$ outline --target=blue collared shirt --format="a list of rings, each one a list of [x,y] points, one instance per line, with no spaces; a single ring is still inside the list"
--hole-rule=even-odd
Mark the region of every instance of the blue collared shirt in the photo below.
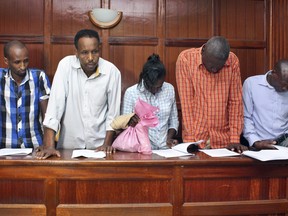
[[[272,71],[268,71],[265,75],[259,75],[250,77],[246,79],[243,85],[243,92],[244,114],[244,126],[243,135],[248,141],[251,147],[256,141],[262,140],[274,139],[280,135],[288,131],[288,92],[277,92],[267,81],[267,75]]]
[[[50,83],[48,78],[43,71],[36,69],[28,69],[26,75],[20,85],[18,86],[7,69],[0,68],[0,105],[1,109],[0,114],[0,123],[1,127],[0,132],[0,148],[18,148],[22,147],[31,148],[36,147],[42,144],[43,130],[42,132],[41,114],[40,101],[49,99],[50,90]]]
[[[137,100],[140,98],[146,102],[150,104],[159,108],[157,115],[159,119],[159,124],[155,127],[149,129],[149,138],[151,143],[152,149],[166,149],[167,147],[166,143],[168,130],[172,128],[177,131],[179,125],[177,108],[175,98],[175,93],[174,88],[170,83],[164,82],[161,88],[161,90],[154,95],[150,92],[143,87],[145,86],[138,87],[138,84],[135,85],[127,89],[125,93],[124,98],[122,105],[121,114],[126,114],[134,112],[134,108]]]

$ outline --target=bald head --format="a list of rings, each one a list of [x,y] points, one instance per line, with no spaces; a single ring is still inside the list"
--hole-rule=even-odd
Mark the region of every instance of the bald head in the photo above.
[[[207,41],[207,43],[203,45],[202,50],[202,61],[205,67],[208,71],[212,73],[216,73],[222,69],[225,63],[229,56],[230,51],[230,47],[228,42],[224,37],[220,36],[215,36],[213,37]]]
[[[283,59],[281,60],[280,60],[276,63],[274,67],[274,71],[278,74],[281,79],[282,80],[286,82],[288,82],[288,59]]]
[[[13,48],[17,48],[21,49],[25,48],[27,49],[25,45],[21,42],[16,40],[12,40],[14,41],[11,41],[5,44],[4,49],[4,56],[5,58],[9,58],[10,56],[10,50]]]
[[[223,60],[227,60],[228,56],[229,56],[230,48],[228,41],[223,37],[221,36],[215,36],[210,39],[209,39],[205,45],[206,50],[207,54],[220,59]]]
[[[28,50],[24,44],[19,41],[12,41],[5,44],[4,49],[4,63],[8,66],[9,70],[10,71],[13,78],[16,82],[19,85],[25,77],[27,72],[27,68],[29,63],[29,55]]]
[[[277,92],[284,92],[288,91],[288,59],[281,59],[283,60],[279,60],[275,65],[273,70],[268,74],[267,79],[268,83],[272,86],[274,87]]]

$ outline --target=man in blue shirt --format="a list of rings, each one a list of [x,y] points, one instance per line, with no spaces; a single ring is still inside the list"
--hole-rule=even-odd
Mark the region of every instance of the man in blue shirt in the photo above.
[[[50,90],[50,83],[48,78],[43,71],[36,69],[28,69],[29,59],[28,49],[24,44],[19,41],[11,41],[4,45],[4,61],[8,68],[6,69],[0,67],[0,105],[1,109],[0,114],[0,123],[1,127],[0,132],[0,148],[35,148],[42,144],[43,135],[42,124],[42,120],[46,111]]]
[[[288,131],[288,59],[283,59],[276,63],[273,70],[269,71],[264,75],[253,76],[246,79],[243,85],[244,118],[244,126],[243,135],[248,141],[250,146],[252,146],[257,149],[273,149],[275,144],[285,145]],[[282,137],[281,141],[276,139]]]

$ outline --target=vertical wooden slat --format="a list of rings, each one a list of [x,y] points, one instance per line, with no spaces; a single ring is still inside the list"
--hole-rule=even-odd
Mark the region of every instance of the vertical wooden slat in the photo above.
[[[103,57],[105,59],[109,59],[110,55],[110,53],[108,41],[109,36],[110,32],[110,30],[108,29],[103,29],[101,30],[100,30],[102,34],[101,39],[102,44],[101,45],[101,57]],[[108,8],[106,9],[110,8],[110,0],[102,0],[101,3],[102,8]]]
[[[213,18],[212,33],[214,35],[219,35],[220,33],[220,15],[221,17],[220,11],[220,7],[221,1],[217,0],[212,0],[212,20]]]
[[[166,6],[165,4],[165,0],[158,0],[157,8],[158,6],[157,15],[157,36],[159,39],[158,41],[157,52],[160,56],[163,62],[166,62],[165,47],[165,32],[166,28],[165,21],[166,12],[165,10]]]
[[[279,0],[277,1],[271,1],[272,6],[271,7],[271,17],[272,21],[271,28],[271,38],[272,38],[270,42],[271,49],[270,56],[271,61],[270,62],[270,66],[274,65],[277,61],[283,58],[288,58],[288,41],[287,37],[288,23],[288,15],[287,11],[288,9],[288,5],[287,0]]]
[[[53,77],[54,72],[50,69],[52,69],[51,60],[51,53],[52,55],[51,48],[51,24],[52,6],[52,0],[44,0],[44,43],[43,47],[44,47],[43,53],[44,57],[44,69],[50,80],[51,82]]]
[[[184,181],[185,181],[183,178],[183,168],[182,166],[180,167],[175,167],[174,170],[174,174],[176,178],[174,178],[172,183],[173,187],[172,188],[173,192],[170,193],[173,194],[173,201],[172,199],[173,205],[173,215],[176,216],[181,216],[181,212],[180,210],[184,203],[184,187],[183,189]]]
[[[58,193],[59,195],[58,188],[58,183],[56,179],[54,179],[50,178],[52,179],[47,179],[45,182],[45,201],[47,212],[46,210],[47,216],[52,216],[56,215],[56,209],[59,202],[58,198],[59,198]],[[56,199],[51,199],[51,197],[57,197]]]

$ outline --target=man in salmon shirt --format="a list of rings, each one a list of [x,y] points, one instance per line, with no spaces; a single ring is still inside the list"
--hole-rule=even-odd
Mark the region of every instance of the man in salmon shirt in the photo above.
[[[222,148],[227,147],[232,150],[240,152],[248,148],[240,144],[240,135],[242,131],[243,125],[242,85],[241,81],[239,60],[233,52],[230,52],[230,47],[228,41],[223,37],[219,36],[215,36],[210,39],[201,48],[192,48],[182,51],[178,57],[176,64],[176,80],[181,103],[182,115],[182,134],[184,142],[194,142],[198,140],[206,140],[201,145],[202,148]]]

